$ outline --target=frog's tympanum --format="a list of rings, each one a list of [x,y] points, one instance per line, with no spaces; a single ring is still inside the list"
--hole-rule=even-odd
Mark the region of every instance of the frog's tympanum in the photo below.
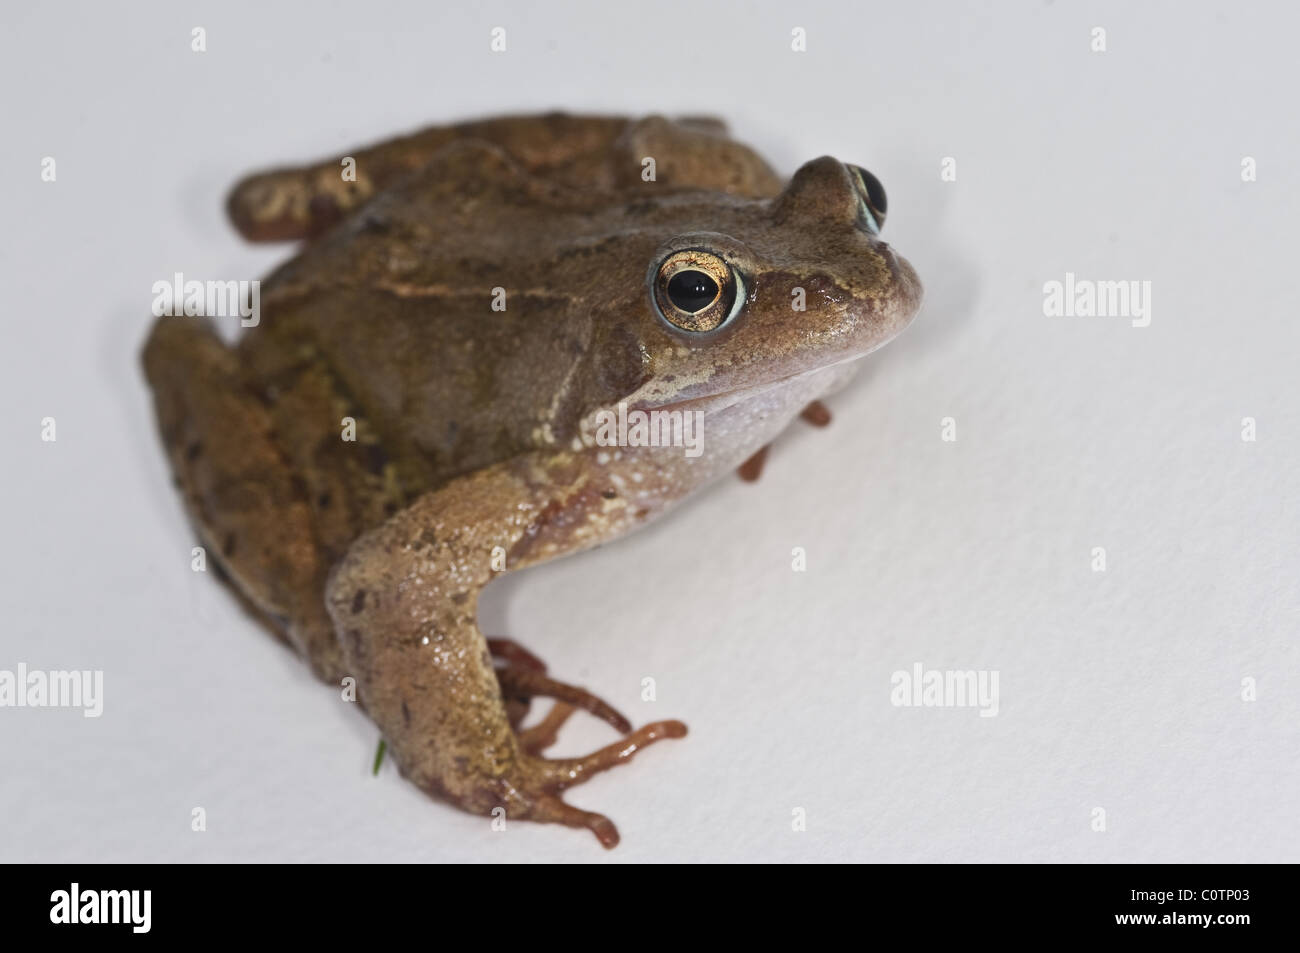
[[[806,163],[786,182],[714,119],[618,119],[546,115],[436,127],[315,165],[256,174],[235,187],[228,204],[233,222],[250,240],[307,240],[299,254],[261,283],[261,321],[228,347],[205,317],[162,316],[149,336],[143,359],[170,461],[204,543],[246,603],[331,684],[350,676],[402,773],[425,791],[474,813],[587,827],[608,847],[619,839],[609,819],[565,803],[561,792],[687,729],[671,719],[637,727],[591,693],[551,678],[540,660],[511,640],[484,636],[475,618],[480,593],[497,575],[596,546],[640,527],[729,470],[754,477],[767,444],[798,415],[825,424],[820,398],[846,382],[866,355],[895,337],[915,314],[922,293],[915,272],[879,236],[887,208],[883,188],[867,170],[826,156]],[[653,410],[703,414],[700,447],[612,445],[594,421]],[[546,758],[543,753],[574,709],[590,711],[624,736],[586,757]],[[551,698],[554,706],[535,726],[523,723],[532,697]]]

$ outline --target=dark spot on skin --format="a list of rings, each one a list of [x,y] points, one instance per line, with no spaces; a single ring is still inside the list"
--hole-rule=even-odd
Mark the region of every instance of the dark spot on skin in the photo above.
[[[353,614],[358,614],[364,607],[366,594],[366,590],[360,588],[354,595],[351,605],[351,610]]]
[[[360,444],[363,455],[363,463],[368,472],[378,475],[382,473],[388,461],[387,456],[382,447],[375,443]]]
[[[617,495],[616,491],[611,489],[603,490],[601,494],[603,498],[608,499],[614,499]]]
[[[185,455],[187,460],[192,462],[200,456],[203,450],[203,444],[199,441],[195,441],[186,448]]]
[[[451,597],[453,602],[458,605],[463,605],[468,598],[468,594],[464,592],[457,592]]]
[[[322,510],[327,509],[330,505],[332,500],[331,493],[325,492],[319,495],[317,499],[317,507]]]
[[[411,715],[406,700],[402,699],[401,708],[404,722],[409,728],[411,721]]]
[[[458,756],[453,759],[458,771],[463,773],[467,770],[469,765],[468,758],[462,756]]]
[[[228,558],[232,557],[236,547],[236,535],[232,532],[227,535],[222,545],[222,553],[224,557]]]
[[[419,538],[419,541],[424,544],[429,546],[433,546],[437,544],[437,540],[434,531],[430,528],[426,528],[421,531]]]
[[[389,232],[391,228],[391,222],[386,218],[372,211],[362,216],[357,224],[357,231],[361,233],[381,235]]]

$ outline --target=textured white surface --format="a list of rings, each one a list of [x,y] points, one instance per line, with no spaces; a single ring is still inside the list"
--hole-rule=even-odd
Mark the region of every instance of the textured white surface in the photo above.
[[[4,458],[1,665],[105,670],[105,714],[0,708],[0,860],[780,860],[1231,861],[1300,859],[1300,681],[1297,677],[1298,408],[1295,223],[1300,219],[1294,10],[1264,4],[809,4],[494,5],[448,13],[442,4],[158,4],[121,14],[98,4],[0,13],[0,78],[6,91],[0,254],[6,314],[0,372]],[[214,578],[189,571],[191,536],[167,474],[137,362],[155,281],[174,273],[257,277],[290,252],[242,245],[222,219],[224,190],[247,169],[326,155],[434,121],[558,107],[576,111],[718,113],[786,173],[824,152],[871,167],[890,190],[889,240],[917,267],[929,295],[918,322],[833,403],[833,428],[787,434],[758,486],[729,481],[632,539],[502,581],[485,596],[484,628],[511,634],[546,658],[557,676],[590,685],[638,721],[680,716],[693,732],[570,794],[619,823],[624,845],[606,854],[587,833],[517,824],[505,832],[427,799],[387,768],[373,780],[374,727],[247,620]],[[1000,713],[892,707],[889,676],[913,665],[1000,672]],[[1083,278],[1152,281],[1152,320],[1044,317],[1042,285],[1071,271]],[[558,751],[573,754],[611,739],[607,727],[577,720]],[[508,53],[488,52],[489,28],[508,28]],[[57,444],[38,439],[42,417],[57,417]],[[189,51],[191,27],[207,28],[208,52]],[[57,158],[57,183],[39,181],[41,157]],[[1092,27],[1107,29],[1108,52],[1089,51]],[[1258,182],[1241,182],[1242,156],[1258,160]],[[658,702],[639,701],[644,676],[658,680]],[[790,571],[793,546],[807,548],[808,572]],[[808,52],[789,51],[794,26],[807,29]],[[958,181],[940,181],[942,157],[957,158]],[[207,809],[208,831],[190,832],[192,807]],[[1106,547],[1108,572],[1090,570],[1092,547]],[[1257,418],[1258,441],[1240,439],[1244,416]],[[939,439],[944,416],[957,420],[956,443]],[[1244,677],[1258,679],[1258,701],[1241,700]],[[807,810],[807,831],[791,831],[792,809]]]

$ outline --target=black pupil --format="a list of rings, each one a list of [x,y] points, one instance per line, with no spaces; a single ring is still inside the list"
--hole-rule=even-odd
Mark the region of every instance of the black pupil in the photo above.
[[[671,277],[667,285],[667,294],[674,305],[685,312],[694,313],[705,308],[717,298],[719,291],[717,283],[705,273],[695,270],[682,270]]]

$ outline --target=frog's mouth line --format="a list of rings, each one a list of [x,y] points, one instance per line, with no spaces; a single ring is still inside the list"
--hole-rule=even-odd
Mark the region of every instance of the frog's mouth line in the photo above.
[[[780,389],[800,379],[823,373],[840,366],[861,360],[871,352],[862,353],[759,384],[738,387],[717,393],[682,399],[663,404],[632,405],[629,409],[666,411],[689,410],[723,410],[775,390]]]

